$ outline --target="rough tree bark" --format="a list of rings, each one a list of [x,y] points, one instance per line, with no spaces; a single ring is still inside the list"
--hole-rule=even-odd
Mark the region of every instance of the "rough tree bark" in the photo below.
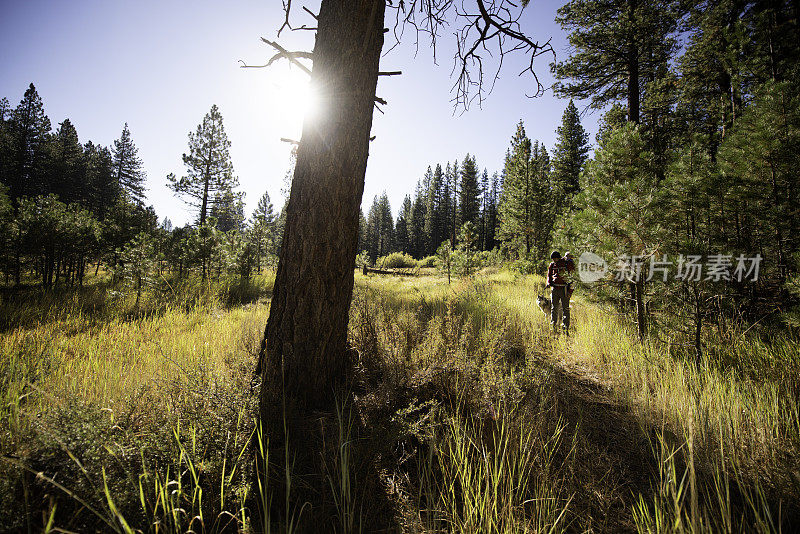
[[[260,415],[265,434],[269,438],[270,465],[259,468],[262,477],[266,471],[277,502],[283,502],[284,465],[294,464],[293,478],[302,472],[323,476],[319,446],[322,420],[331,415],[336,397],[345,389],[353,362],[347,346],[347,325],[354,280],[353,262],[356,254],[360,204],[362,200],[383,32],[385,0],[322,0],[318,16],[311,82],[321,101],[321,113],[304,124],[290,193],[282,248],[262,348]],[[324,505],[324,480],[314,482],[313,475],[301,482],[292,481],[292,491],[298,487],[303,494],[292,496],[311,503],[315,516]]]
[[[640,91],[639,68],[639,50],[634,33],[633,28],[636,23],[636,17],[635,13],[638,5],[638,0],[628,0],[628,22],[631,27],[629,29],[627,57],[628,67],[627,93],[628,109],[628,120],[636,124],[640,123]]]

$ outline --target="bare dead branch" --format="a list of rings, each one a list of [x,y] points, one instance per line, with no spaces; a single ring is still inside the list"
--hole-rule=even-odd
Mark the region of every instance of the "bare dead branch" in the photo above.
[[[268,44],[277,50],[277,53],[269,60],[265,66],[269,66],[275,61],[282,58],[288,59],[292,63],[294,64],[310,76],[312,71],[307,67],[298,61],[298,58],[308,59],[313,61],[313,55],[311,52],[297,51],[288,51],[279,44],[262,37],[261,39],[264,43]]]
[[[295,145],[299,145],[299,141],[293,140],[294,139],[284,138],[283,137],[279,139],[282,142],[289,143]]]
[[[392,76],[401,75],[403,71],[389,71],[383,72],[385,71],[379,71],[378,76]]]
[[[406,28],[413,29],[415,54],[419,52],[420,36],[428,39],[433,52],[433,62],[437,64],[437,44],[441,29],[453,26],[457,50],[453,58],[453,67],[451,74],[455,79],[452,89],[454,109],[462,108],[466,111],[474,101],[481,106],[484,99],[493,89],[499,77],[506,56],[515,53],[525,54],[527,58],[526,66],[518,75],[531,75],[536,89],[526,96],[533,97],[541,95],[545,89],[534,68],[534,60],[542,54],[556,54],[549,39],[542,43],[527,36],[521,29],[520,21],[526,1],[521,4],[514,0],[387,0],[387,10],[394,10],[394,23],[392,28],[384,28],[384,33],[392,31],[396,42],[383,54],[390,52],[402,39]],[[310,53],[286,51],[276,43],[262,39],[278,51],[267,64],[281,58],[287,59],[310,75],[310,70],[297,59],[313,59]],[[277,35],[285,28],[293,30],[313,30],[317,29],[304,25],[292,28],[290,21],[291,0],[282,0],[285,17]],[[399,71],[379,72],[380,76],[400,75]],[[303,5],[303,10],[317,20],[319,16]],[[369,24],[378,23],[371,16]],[[376,102],[383,103],[381,99],[376,98]],[[256,67],[248,64],[242,67]]]
[[[291,8],[291,0],[282,0],[284,12],[285,14],[285,18],[281,26],[278,30],[277,37],[279,37],[283,29],[287,27],[291,30],[292,28],[289,21],[290,14]]]
[[[389,50],[393,49],[400,41],[406,28],[412,28],[416,36],[415,47],[418,52],[420,35],[430,40],[435,64],[437,59],[436,48],[440,30],[448,26],[457,26],[454,32],[457,48],[451,73],[455,80],[452,88],[454,108],[467,109],[474,100],[480,106],[486,95],[492,91],[498,79],[506,55],[518,52],[528,56],[527,66],[519,75],[530,74],[535,84],[535,90],[531,96],[538,96],[545,90],[534,68],[534,58],[546,53],[555,54],[549,39],[543,43],[530,39],[521,29],[520,20],[523,10],[517,3],[511,0],[401,0],[397,2],[388,2],[387,8],[395,10],[394,35],[396,42]],[[486,68],[491,73],[486,76]]]
[[[310,9],[305,6],[304,5],[302,9],[312,16],[315,20],[318,20],[318,16],[311,11]]]

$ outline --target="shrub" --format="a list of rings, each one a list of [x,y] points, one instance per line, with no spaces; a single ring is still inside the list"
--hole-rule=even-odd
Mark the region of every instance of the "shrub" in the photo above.
[[[436,263],[437,259],[435,255],[431,255],[418,260],[418,266],[421,268],[429,268],[436,267]]]
[[[392,253],[377,259],[375,265],[379,268],[389,269],[392,268],[416,268],[418,264],[417,260],[405,253],[397,252]]]
[[[533,261],[526,259],[520,259],[515,261],[511,265],[512,269],[519,272],[523,274],[541,274],[540,262]]]

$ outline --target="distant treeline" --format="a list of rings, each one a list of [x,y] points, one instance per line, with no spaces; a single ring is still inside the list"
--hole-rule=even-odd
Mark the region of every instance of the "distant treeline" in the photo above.
[[[540,267],[552,244],[553,231],[558,221],[563,221],[572,197],[579,189],[579,178],[589,150],[588,137],[580,122],[578,110],[570,100],[564,114],[552,160],[544,144],[528,139],[521,120],[507,152],[503,169],[490,175],[486,169],[480,172],[475,157],[467,154],[463,160],[430,167],[417,185],[413,197],[407,194],[395,221],[386,193],[376,198],[361,224],[360,248],[373,261],[392,252],[402,252],[418,258],[434,255],[444,242],[454,250],[459,244],[459,236],[466,226],[474,237],[470,246],[477,250],[487,251],[499,248],[506,259],[514,260],[526,269]]]
[[[11,107],[7,98],[0,99],[0,270],[6,285],[38,282],[45,286],[82,284],[90,262],[97,271],[103,262],[118,280],[126,280],[140,286],[152,278],[153,273],[139,264],[152,262],[158,275],[168,271],[183,277],[194,271],[219,275],[229,272],[249,276],[249,272],[274,261],[278,245],[280,219],[275,216],[269,196],[265,192],[249,222],[244,219],[242,194],[233,191],[238,183],[233,176],[227,141],[218,109],[214,106],[194,133],[189,134],[189,153],[183,156],[188,175],[178,179],[173,175],[166,177],[171,188],[197,208],[197,225],[174,229],[167,218],[160,226],[153,206],[146,206],[145,173],[127,123],[112,147],[104,147],[89,141],[81,145],[74,125],[66,118],[54,133],[40,97],[32,83],[15,109]]]

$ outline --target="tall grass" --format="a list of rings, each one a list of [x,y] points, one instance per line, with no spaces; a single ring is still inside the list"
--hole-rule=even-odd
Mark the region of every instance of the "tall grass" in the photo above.
[[[413,504],[420,516],[420,521],[428,531],[481,532],[550,532],[563,530],[567,525],[567,512],[571,498],[562,493],[555,463],[555,454],[561,443],[563,426],[557,427],[554,433],[538,432],[536,425],[526,425],[514,420],[512,411],[503,410],[500,418],[492,427],[487,440],[480,425],[457,409],[437,431],[433,444],[418,464],[419,487]]]
[[[130,524],[151,525],[159,532],[218,531],[237,514],[249,484],[250,455],[243,452],[253,428],[254,397],[250,387],[253,362],[268,308],[264,305],[228,308],[220,298],[190,307],[175,301],[158,312],[130,315],[127,309],[113,311],[114,304],[106,301],[103,316],[58,310],[48,296],[36,297],[32,308],[40,313],[38,320],[4,333],[0,338],[0,450],[13,461],[0,462],[0,493],[8,504],[0,509],[0,524],[21,527],[20,521],[31,521],[18,511],[41,506],[45,494],[54,498],[63,493],[50,483],[37,483],[26,470],[57,474],[59,484],[106,516],[116,518],[114,524],[122,528],[122,517]],[[71,529],[67,518],[81,507],[78,500],[60,499],[54,518],[61,528]],[[98,516],[77,514],[73,530],[89,529]],[[24,302],[6,302],[5,309],[25,310]],[[225,288],[213,287],[213,295],[227,294]],[[79,308],[84,302],[78,294],[74,299]]]
[[[349,340],[360,356],[355,396],[339,405],[323,476],[335,515],[325,527],[344,533],[370,530],[363,473],[372,469],[389,495],[393,523],[412,532],[549,532],[635,528],[642,532],[779,530],[800,494],[796,465],[800,456],[800,415],[797,400],[800,360],[796,340],[784,335],[765,340],[749,332],[709,333],[707,357],[701,364],[662,343],[639,344],[627,318],[584,299],[579,289],[572,304],[572,336],[555,337],[536,301],[545,280],[496,270],[449,284],[444,276],[390,277],[357,275]],[[257,392],[251,376],[267,312],[272,279],[264,276],[249,284],[192,281],[155,287],[135,309],[131,298],[99,284],[74,293],[47,294],[34,291],[3,300],[0,342],[0,497],[0,523],[13,529],[142,532],[291,531],[307,509],[264,486],[266,479],[253,476],[254,455],[267,454],[269,438],[254,423]],[[604,427],[630,416],[647,446],[626,452],[639,464],[654,466],[647,485],[633,485],[626,466],[604,464],[615,442],[597,441]],[[284,524],[269,516],[279,502]]]
[[[629,407],[646,434],[652,428],[665,428],[670,448],[684,452],[673,456],[660,453],[651,455],[663,466],[664,460],[670,462],[670,473],[661,472],[662,479],[673,485],[666,490],[661,482],[655,485],[659,499],[647,514],[638,507],[641,529],[654,529],[650,513],[678,521],[681,531],[687,526],[679,520],[688,508],[683,500],[674,497],[684,491],[678,482],[685,476],[703,487],[698,488],[701,525],[721,526],[726,515],[737,529],[755,520],[762,531],[779,530],[778,510],[800,503],[800,479],[795,468],[800,458],[800,406],[797,402],[800,345],[787,334],[774,336],[767,342],[755,335],[739,335],[732,340],[715,339],[712,331],[706,344],[713,348],[702,364],[689,354],[676,353],[671,346],[657,342],[641,345],[627,316],[586,301],[578,291],[571,306],[573,329],[570,337],[550,335],[549,320],[536,306],[536,295],[545,293],[543,278],[502,272],[451,286],[442,281],[393,279],[364,282],[373,292],[380,283],[380,292],[394,295],[385,299],[396,306],[415,309],[417,315],[433,308],[433,324],[447,317],[448,306],[457,305],[461,313],[470,313],[480,326],[492,332],[491,315],[505,309],[524,323],[518,329],[526,339],[527,359],[543,358],[603,385],[614,398]],[[426,339],[427,352],[446,334]],[[395,312],[397,325],[404,325],[403,312]],[[478,351],[472,351],[471,361],[481,361]],[[690,443],[691,460],[684,453]],[[732,486],[737,494],[732,504]]]

